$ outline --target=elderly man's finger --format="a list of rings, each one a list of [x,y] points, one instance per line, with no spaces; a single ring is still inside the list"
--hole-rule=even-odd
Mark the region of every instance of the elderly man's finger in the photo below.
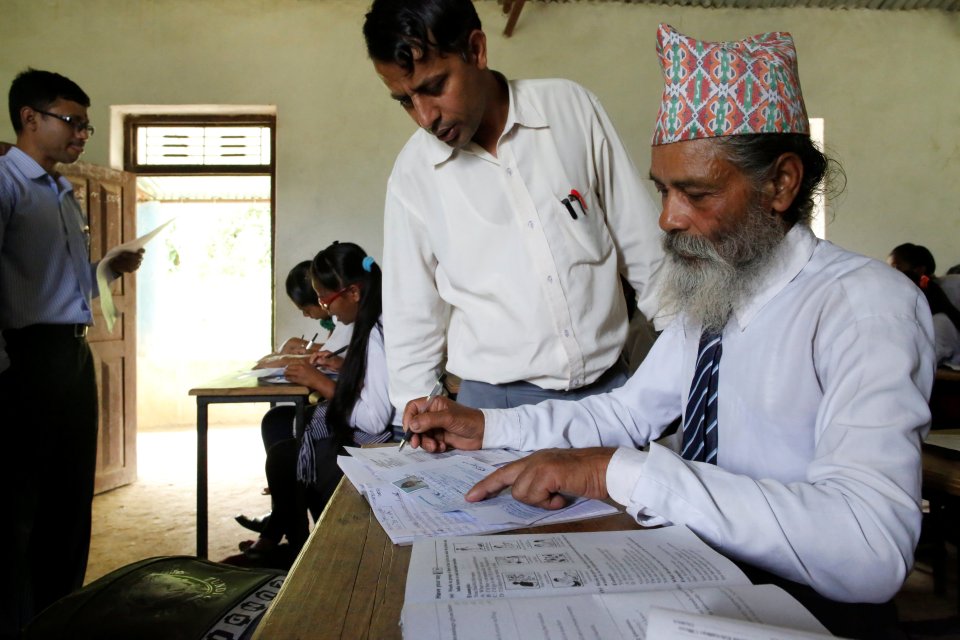
[[[547,509],[559,509],[568,505],[568,499],[559,493],[560,489],[558,483],[554,480],[550,470],[540,463],[538,458],[534,458],[517,477],[512,486],[512,496],[520,502]]]
[[[518,475],[522,473],[525,468],[525,460],[519,460],[498,469],[472,487],[465,495],[465,499],[469,502],[477,502],[496,495],[500,493],[504,488],[509,487],[513,484]]]

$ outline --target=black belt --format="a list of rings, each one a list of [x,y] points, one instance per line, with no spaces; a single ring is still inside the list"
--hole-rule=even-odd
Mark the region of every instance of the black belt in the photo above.
[[[18,336],[22,336],[26,337],[43,335],[61,337],[70,337],[80,339],[85,338],[89,329],[89,325],[80,323],[72,323],[70,324],[36,324],[17,329],[8,329],[4,330],[4,335],[9,336],[14,339]]]

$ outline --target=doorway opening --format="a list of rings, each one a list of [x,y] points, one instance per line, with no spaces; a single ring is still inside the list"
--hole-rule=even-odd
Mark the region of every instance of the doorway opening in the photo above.
[[[138,274],[137,325],[137,428],[145,430],[196,423],[196,401],[188,395],[189,389],[250,366],[271,349],[273,330],[274,116],[138,115],[125,118],[125,169],[137,174],[137,234],[142,235],[172,219],[171,223],[148,247]],[[211,423],[259,423],[263,409],[255,404],[226,405],[211,416]]]

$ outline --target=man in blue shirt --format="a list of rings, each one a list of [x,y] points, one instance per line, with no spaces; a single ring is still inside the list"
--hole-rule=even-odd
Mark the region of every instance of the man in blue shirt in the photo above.
[[[1,486],[12,494],[12,517],[0,530],[0,545],[9,564],[3,581],[0,638],[13,638],[39,611],[83,584],[89,547],[98,427],[97,387],[93,360],[85,335],[93,320],[90,300],[98,295],[94,265],[89,260],[87,221],[72,193],[71,183],[55,171],[57,163],[75,163],[93,131],[87,116],[90,99],[76,83],[56,73],[30,69],[16,76],[9,93],[10,116],[18,139],[0,158],[0,321],[8,364],[0,374],[0,414],[6,442],[0,449]],[[127,252],[115,257],[109,265],[115,276],[137,270],[142,254]]]

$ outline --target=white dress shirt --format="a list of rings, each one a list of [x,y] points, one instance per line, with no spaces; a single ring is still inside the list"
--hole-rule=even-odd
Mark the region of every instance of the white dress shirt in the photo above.
[[[660,337],[637,372],[621,389],[577,403],[552,401],[506,411],[486,411],[484,446],[530,450],[553,446],[619,446],[606,473],[608,493],[643,524],[683,523],[723,553],[811,587],[830,599],[855,602],[884,602],[896,593],[910,569],[920,529],[920,443],[929,425],[928,399],[935,370],[931,317],[921,290],[886,265],[817,240],[806,226],[791,229],[777,254],[778,263],[749,302],[737,310],[725,328],[719,374],[717,465],[682,460],[673,449],[652,442],[649,453],[635,450],[657,438],[684,409],[695,366],[700,330],[679,318]]]
[[[509,81],[509,114],[494,157],[474,143],[455,151],[421,129],[412,136],[399,155],[388,184],[385,209],[384,258],[384,310],[391,396],[397,408],[430,391],[446,349],[447,369],[461,378],[495,384],[525,380],[547,389],[576,389],[591,383],[619,359],[626,332],[626,309],[618,278],[619,269],[637,290],[641,312],[652,318],[657,310],[653,286],[662,258],[656,208],[606,114],[593,94],[566,80]],[[585,197],[586,212],[574,201],[575,220],[562,202],[574,188]]]
[[[348,422],[354,430],[355,442],[362,443],[387,440],[391,434],[390,425],[400,423],[401,416],[396,413],[388,395],[386,363],[382,331],[376,327],[370,333],[367,346],[365,377],[359,396],[355,403]],[[379,437],[372,439],[364,436],[363,433]]]

